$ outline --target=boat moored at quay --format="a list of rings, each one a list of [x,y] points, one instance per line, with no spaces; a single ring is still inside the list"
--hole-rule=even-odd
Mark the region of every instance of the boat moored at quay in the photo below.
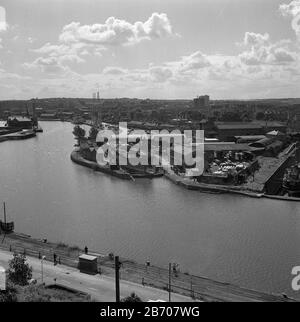
[[[283,185],[283,189],[287,192],[289,196],[294,197],[300,197],[300,163],[297,163],[287,169],[284,175],[283,182],[282,187]]]

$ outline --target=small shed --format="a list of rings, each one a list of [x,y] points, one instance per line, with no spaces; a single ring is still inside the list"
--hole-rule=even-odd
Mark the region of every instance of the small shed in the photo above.
[[[4,268],[0,266],[0,291],[5,291],[6,289],[6,272],[5,268]]]
[[[84,254],[83,254],[79,256],[79,267],[78,267],[80,271],[81,272],[89,274],[98,274],[97,257],[95,256]]]

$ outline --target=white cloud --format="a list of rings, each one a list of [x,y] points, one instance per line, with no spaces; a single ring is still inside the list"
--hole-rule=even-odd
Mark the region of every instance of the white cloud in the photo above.
[[[6,20],[6,11],[4,7],[0,6],[0,33],[6,31],[8,26]],[[4,48],[3,47],[2,44],[2,40],[0,37],[0,49]]]
[[[171,24],[166,14],[153,13],[149,19],[143,23],[138,21],[133,24],[124,20],[116,19],[115,17],[111,17],[106,20],[104,24],[82,25],[78,22],[72,22],[64,27],[60,36],[59,37],[60,42],[65,44],[76,43],[103,45],[107,46],[110,45],[116,46],[121,45],[128,45],[137,43],[143,40],[150,40],[172,36],[174,35]]]
[[[248,48],[244,52],[239,55],[242,62],[247,65],[264,65],[262,64],[278,65],[290,63],[296,61],[297,57],[297,54],[289,49],[290,42],[285,40],[274,43],[271,43],[269,34],[262,34],[256,33],[246,32],[244,39],[244,45]]]
[[[293,29],[296,33],[299,38],[300,36],[300,0],[294,0],[288,4],[284,4],[280,5],[279,9],[281,13],[285,16],[289,16],[293,17],[292,23],[292,27]]]
[[[27,40],[29,44],[33,44],[36,40],[36,38],[30,37],[28,37]]]
[[[46,43],[44,46],[38,49],[33,50],[33,52],[48,56],[49,57],[55,57],[58,61],[63,62],[67,61],[80,63],[84,62],[84,59],[79,56],[85,50],[81,44],[74,44],[71,46],[66,45],[62,44],[56,45],[51,45],[50,43]]]
[[[103,74],[108,75],[123,75],[127,73],[128,71],[128,70],[118,67],[106,67],[105,69],[104,67]]]
[[[31,51],[43,55],[31,63],[24,63],[25,68],[32,68],[41,67],[44,72],[51,71],[56,71],[64,69],[63,65],[69,62],[73,62],[80,63],[85,62],[87,56],[91,55],[96,56],[101,56],[108,46],[121,46],[132,45],[145,40],[151,40],[168,37],[175,36],[173,32],[171,24],[166,14],[153,13],[144,23],[140,22],[136,22],[132,24],[124,20],[117,19],[113,17],[108,18],[104,24],[82,25],[77,22],[73,22],[63,27],[63,29],[59,37],[59,43],[55,44],[47,43],[42,47]]]
[[[244,38],[244,43],[246,46],[250,45],[248,46],[264,45],[269,43],[269,41],[270,37],[268,33],[262,34],[250,32],[246,32]]]
[[[183,56],[180,62],[179,63],[179,69],[181,72],[185,72],[198,70],[207,67],[209,67],[211,64],[207,58],[207,56],[203,54],[199,51],[196,52],[188,56]]]
[[[270,95],[276,96],[282,94],[287,96],[300,90],[300,78],[299,43],[289,40],[273,41],[269,33],[246,32],[236,54],[231,56],[219,54],[210,55],[199,51],[188,53],[184,56],[166,61],[148,65],[144,61],[145,67],[128,68],[122,60],[115,56],[103,55],[101,66],[107,63],[105,68],[99,73],[88,73],[87,70],[96,70],[88,63],[98,64],[95,55],[101,56],[104,51],[112,47],[133,45],[140,42],[175,36],[168,18],[166,14],[154,14],[144,22],[131,23],[111,17],[102,24],[84,25],[74,22],[65,26],[62,31],[56,44],[47,43],[38,49],[32,51],[39,56],[32,62],[23,65],[35,76],[29,83],[32,88],[37,88],[37,92],[47,96],[56,95],[70,96],[83,95],[91,96],[91,89],[99,86],[101,92],[107,97],[123,96],[146,97],[192,97],[198,94],[199,88],[203,92],[211,92],[213,96],[224,97],[237,96],[246,98]],[[288,5],[282,5],[280,10],[285,14],[295,18],[300,12],[297,5],[300,0],[292,2]],[[76,67],[82,74],[77,74],[71,71],[69,63],[81,63],[85,61],[87,65]],[[35,70],[44,74],[34,74]],[[113,54],[117,54],[117,50],[112,50]],[[122,65],[113,66],[117,62]],[[128,65],[133,65],[131,60]]]
[[[39,70],[43,72],[43,73],[52,74],[63,74],[69,71],[68,67],[62,65],[61,61],[56,57],[47,57],[45,58],[41,57],[37,58],[37,59],[30,63],[24,63],[23,66],[25,69],[32,70]]]
[[[159,87],[159,84],[176,82],[179,83],[184,78],[190,81],[195,80],[195,76],[206,69],[212,66],[207,56],[203,55],[200,51],[198,51],[190,55],[181,57],[177,60],[164,63],[160,65],[156,65],[150,64],[149,67],[142,69],[125,69],[118,67],[108,67],[103,70],[102,74],[113,78],[114,82],[123,82],[127,84],[134,82],[135,87],[138,84],[145,86],[154,86]]]
[[[2,31],[6,31],[7,29],[6,13],[6,11],[4,7],[0,6],[0,32]]]
[[[171,78],[173,75],[173,73],[171,69],[165,67],[161,67],[157,66],[159,67],[151,67],[149,73],[150,71],[150,75],[153,77],[154,81],[160,82],[164,82]]]
[[[282,14],[284,15],[288,15],[297,16],[299,13],[300,15],[300,0],[294,0],[288,4],[284,4],[280,5],[279,9]]]

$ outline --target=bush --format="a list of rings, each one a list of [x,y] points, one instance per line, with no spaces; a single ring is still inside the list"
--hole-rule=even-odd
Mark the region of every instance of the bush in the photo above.
[[[17,285],[23,286],[28,285],[28,281],[33,278],[32,277],[32,269],[26,261],[26,256],[27,255],[14,253],[13,258],[9,263],[8,275],[8,279],[13,283]]]
[[[133,292],[130,296],[125,298],[120,301],[123,302],[128,303],[131,302],[142,302],[142,300],[134,293]]]
[[[12,284],[8,282],[6,291],[0,291],[0,303],[3,302],[17,302],[17,292],[15,288]]]

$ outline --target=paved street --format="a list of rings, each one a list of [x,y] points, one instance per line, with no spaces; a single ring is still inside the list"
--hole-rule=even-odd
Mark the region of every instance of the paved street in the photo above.
[[[113,278],[101,275],[96,275],[94,276],[81,273],[76,269],[60,265],[55,266],[50,262],[44,261],[43,266],[43,279],[46,284],[54,284],[56,279],[56,283],[62,285],[83,291],[89,294],[97,301],[104,301],[111,302],[115,301],[115,284]],[[128,296],[130,293],[135,292],[144,301],[161,299],[160,300],[168,301],[168,293],[162,290],[156,289],[125,281],[121,281],[120,287],[121,289],[121,298]],[[41,261],[35,258],[27,257],[29,263],[33,269],[33,277],[41,283]],[[0,250],[0,265],[6,268],[8,267],[8,262],[12,257],[12,253]],[[192,299],[176,294],[172,294],[172,302],[188,302]]]

